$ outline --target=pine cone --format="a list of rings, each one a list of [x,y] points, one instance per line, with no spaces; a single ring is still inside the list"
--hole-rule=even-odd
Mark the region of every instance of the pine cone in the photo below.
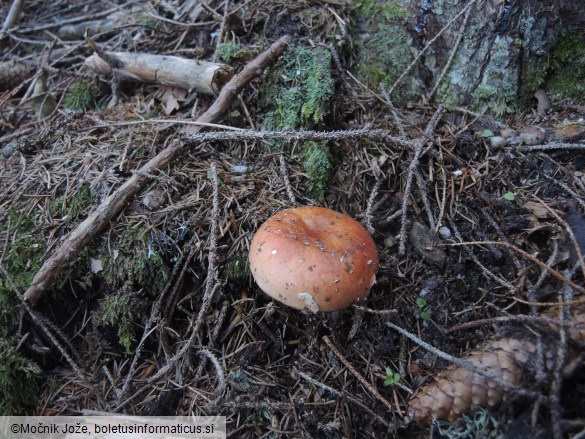
[[[507,392],[495,383],[484,376],[471,372],[453,364],[435,376],[434,382],[420,389],[410,401],[408,408],[408,415],[414,421],[420,423],[429,423],[434,419],[440,419],[452,421],[462,415],[470,412],[473,406],[479,406],[491,408],[497,407],[505,399]],[[465,360],[475,367],[498,377],[506,383],[513,386],[521,383],[524,372],[523,366],[536,351],[535,345],[529,342],[511,338],[505,338],[490,343],[483,348],[470,353]]]
[[[8,61],[0,62],[0,91],[10,90],[23,82],[27,79],[34,73],[35,67],[32,63],[24,62],[19,62],[12,60]]]

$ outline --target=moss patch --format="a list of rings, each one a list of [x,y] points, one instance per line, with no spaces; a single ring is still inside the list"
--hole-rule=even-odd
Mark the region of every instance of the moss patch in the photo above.
[[[376,0],[353,0],[351,3],[351,7],[358,18],[363,19],[376,19],[381,18],[385,20],[399,20],[413,17],[413,13],[407,8],[408,2],[401,0],[388,0],[384,1]]]
[[[322,142],[307,142],[303,150],[303,167],[307,174],[309,181],[307,191],[310,196],[317,199],[322,200],[326,191],[329,177],[333,169],[332,161],[326,145]]]
[[[269,113],[264,124],[264,129],[294,129],[302,126],[309,127],[314,127],[321,123],[330,111],[330,103],[333,92],[333,79],[330,72],[331,64],[331,56],[328,51],[321,49],[292,48],[285,52],[284,64],[271,75],[273,86],[266,96],[266,102],[276,102],[276,109]]]
[[[131,289],[143,289],[146,293],[155,294],[161,291],[168,277],[164,261],[158,246],[143,229],[127,229],[113,242],[114,255],[111,256],[101,252],[99,258],[104,265],[103,278],[112,289],[117,289],[121,287],[127,287]]]
[[[39,231],[39,227],[35,224],[36,220],[34,212],[27,217],[21,217],[18,207],[12,207],[8,212],[8,216],[12,230],[16,229],[19,231],[14,236],[14,240],[10,243],[3,261],[4,267],[11,276],[12,280],[19,291],[24,291],[29,287],[35,274],[39,270],[42,265],[46,248],[45,241]],[[0,294],[0,299],[11,294],[9,289],[6,294]]]
[[[135,338],[135,333],[132,322],[134,318],[139,318],[143,310],[143,302],[136,293],[122,291],[114,295],[108,297],[101,301],[98,309],[93,314],[93,322],[97,331],[101,327],[109,326],[116,330],[118,341],[124,348],[127,353],[131,353],[131,345]]]
[[[378,91],[381,83],[385,88],[389,89],[412,62],[418,50],[414,47],[412,37],[407,33],[403,24],[404,20],[414,20],[415,16],[414,12],[410,8],[412,3],[402,0],[352,0],[350,7],[352,18],[352,47],[351,51],[355,56],[353,63],[353,69],[361,81],[374,91]],[[421,84],[415,78],[416,74],[406,76],[392,93],[392,99],[400,105],[409,100],[418,98],[422,94]]]
[[[215,54],[217,59],[223,62],[228,63],[232,62],[236,58],[237,58],[242,48],[238,38],[234,34],[230,41],[225,41],[221,43],[217,46]]]
[[[228,280],[243,280],[250,279],[251,275],[248,259],[246,255],[238,255],[228,262],[227,269],[227,276]]]
[[[65,194],[57,197],[50,203],[50,211],[52,216],[62,218],[68,223],[75,222],[80,218],[87,207],[91,205],[92,199],[89,184],[85,182],[80,185],[75,193],[71,194]]]
[[[531,106],[534,101],[533,94],[538,88],[546,88],[555,99],[572,98],[583,100],[583,95],[585,91],[585,38],[579,30],[572,30],[567,32],[558,39],[554,47],[550,52],[550,56],[534,56],[529,58],[525,64],[522,77],[521,94],[523,104]]]
[[[4,333],[0,340],[0,415],[4,416],[13,415],[23,415],[27,409],[35,407],[38,401],[42,374],[40,367],[31,360],[21,355],[14,350],[12,339],[4,339]]]
[[[321,49],[291,48],[285,53],[283,65],[271,73],[270,86],[264,100],[265,104],[275,102],[275,109],[268,114],[264,121],[263,130],[318,129],[330,113],[331,101],[334,83],[331,73],[331,55],[327,50]],[[306,142],[301,152],[301,159],[308,176],[308,192],[311,197],[323,200],[333,168],[333,163],[330,156],[326,151],[326,143]],[[281,150],[285,148],[284,142],[276,142],[272,148],[276,150]]]
[[[551,72],[546,82],[546,86],[552,93],[557,94],[559,98],[566,97],[578,98],[582,99],[585,92],[585,37],[581,31],[574,30],[569,32],[559,40],[552,53],[550,64]]]

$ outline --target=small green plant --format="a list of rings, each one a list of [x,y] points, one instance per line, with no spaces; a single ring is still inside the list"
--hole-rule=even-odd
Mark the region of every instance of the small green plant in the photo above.
[[[484,138],[489,138],[494,137],[494,134],[492,130],[486,129],[482,131],[481,136]]]
[[[4,416],[15,415],[22,415],[27,409],[35,406],[39,397],[42,372],[39,366],[31,360],[23,356],[14,350],[10,339],[2,337],[0,340],[0,415]]]
[[[515,201],[517,197],[515,192],[513,192],[507,191],[503,196],[504,199],[511,202]]]
[[[426,321],[430,321],[431,319],[431,314],[427,307],[428,307],[428,303],[427,302],[424,298],[420,297],[416,300],[417,307],[418,306],[419,307],[421,311],[419,315],[421,319],[425,320]]]
[[[386,376],[384,384],[386,386],[393,385],[399,383],[401,378],[400,374],[398,373],[393,372],[391,368],[387,367],[385,369],[386,372]]]
[[[85,110],[89,109],[94,99],[90,85],[85,83],[76,83],[70,87],[64,99],[63,103],[65,107],[74,110]]]

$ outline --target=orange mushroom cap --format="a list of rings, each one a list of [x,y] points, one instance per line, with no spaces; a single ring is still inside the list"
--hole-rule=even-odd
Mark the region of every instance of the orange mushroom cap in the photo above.
[[[312,311],[334,311],[344,309],[357,300],[366,298],[371,287],[375,282],[375,275],[379,265],[378,253],[373,239],[360,223],[346,215],[329,209],[318,207],[300,207],[279,212],[268,219],[260,228],[252,239],[249,256],[250,268],[255,281],[264,292],[273,298],[293,308]]]

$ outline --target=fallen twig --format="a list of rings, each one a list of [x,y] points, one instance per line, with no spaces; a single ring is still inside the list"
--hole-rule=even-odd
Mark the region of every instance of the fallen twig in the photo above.
[[[324,336],[322,339],[329,348],[348,369],[369,392],[381,402],[390,410],[392,410],[392,406],[390,402],[386,399],[378,392],[376,388],[371,385],[353,366],[341,353],[338,349],[328,337]],[[403,414],[399,406],[396,406],[398,413],[402,418]]]
[[[176,140],[148,162],[112,194],[80,224],[69,235],[61,245],[42,266],[35,276],[24,296],[32,305],[36,304],[45,291],[57,277],[75,258],[83,249],[87,243],[98,235],[109,223],[150,180],[142,174],[151,173],[166,166],[189,150],[190,143]],[[199,122],[209,123],[218,119],[226,110],[237,95],[252,79],[260,75],[266,67],[284,51],[290,41],[290,37],[285,35],[252,61],[237,75],[225,85],[218,97],[209,109],[198,118]],[[191,126],[183,132],[192,133],[201,130],[200,126]]]

